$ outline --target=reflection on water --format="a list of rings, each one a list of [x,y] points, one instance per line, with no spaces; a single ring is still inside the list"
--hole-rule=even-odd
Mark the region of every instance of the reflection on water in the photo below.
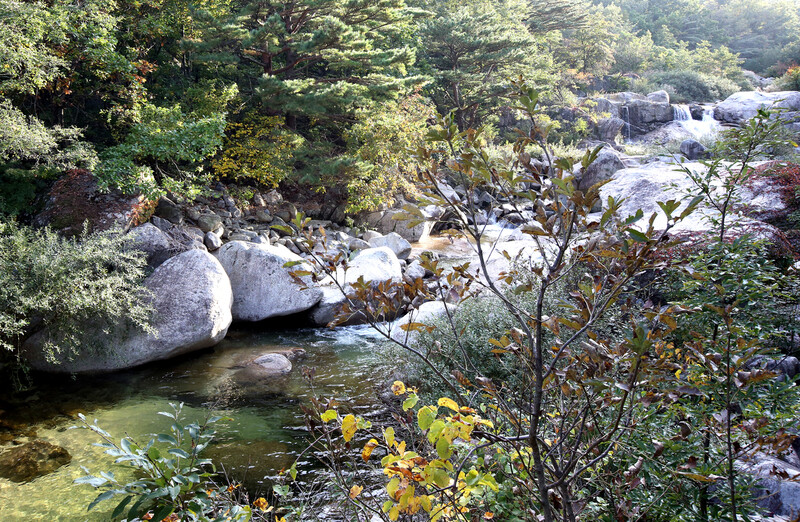
[[[335,399],[363,416],[379,409],[375,388],[386,374],[376,353],[380,348],[380,339],[366,327],[349,327],[332,330],[310,330],[265,333],[245,330],[231,331],[229,337],[212,350],[174,361],[157,363],[135,371],[75,380],[39,375],[35,392],[0,399],[0,439],[4,444],[19,443],[37,437],[67,449],[73,457],[72,462],[52,473],[22,485],[0,478],[0,520],[53,521],[107,520],[114,503],[102,505],[87,514],[84,507],[96,496],[92,487],[71,485],[74,479],[83,475],[82,465],[94,472],[113,469],[118,478],[128,479],[123,468],[114,468],[111,459],[89,443],[97,442],[88,431],[67,429],[76,424],[75,415],[81,412],[118,438],[127,433],[140,442],[148,439],[149,434],[168,431],[169,420],[155,412],[169,410],[169,402],[185,402],[184,419],[201,420],[210,409],[234,419],[217,425],[218,438],[207,454],[215,461],[224,463],[226,472],[237,481],[243,481],[253,493],[268,485],[269,478],[290,464],[306,443],[301,405],[308,400],[310,391],[302,375],[303,368],[316,368],[315,385],[318,394]],[[286,350],[293,347],[305,349],[306,358],[295,362],[292,374],[265,382],[238,381],[235,367],[266,352]],[[301,476],[311,471],[307,462],[301,464]]]

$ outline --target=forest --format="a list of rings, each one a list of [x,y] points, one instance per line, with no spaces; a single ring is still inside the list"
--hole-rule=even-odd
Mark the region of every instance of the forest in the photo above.
[[[627,521],[796,520],[800,515],[800,431],[797,427],[800,282],[800,4],[794,0],[0,0],[0,447],[0,519],[177,520]]]

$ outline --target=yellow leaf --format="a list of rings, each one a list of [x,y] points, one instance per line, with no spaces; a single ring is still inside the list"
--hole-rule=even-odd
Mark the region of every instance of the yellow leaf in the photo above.
[[[402,395],[406,393],[406,388],[403,382],[399,381],[394,381],[391,388],[392,392],[397,396]]]
[[[330,409],[326,411],[321,415],[321,420],[326,423],[337,418],[337,412],[334,410]]]
[[[395,431],[393,427],[388,427],[384,432],[384,437],[386,441],[388,446],[391,447],[395,445]]]
[[[355,417],[351,413],[343,419],[342,424],[342,430],[344,441],[348,442],[352,439],[355,434],[357,430],[357,425]]]
[[[363,487],[358,485],[355,485],[351,487],[349,494],[350,499],[354,499],[363,491]]]
[[[364,447],[362,453],[362,459],[366,462],[368,461],[371,455],[374,450],[378,445],[377,439],[372,438]]]
[[[446,407],[456,412],[459,412],[459,407],[457,403],[451,399],[443,397],[438,400],[438,405],[441,406]]]

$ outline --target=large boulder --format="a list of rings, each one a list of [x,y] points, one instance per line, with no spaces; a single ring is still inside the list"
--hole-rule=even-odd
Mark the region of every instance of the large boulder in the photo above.
[[[632,128],[636,130],[640,133],[645,133],[650,131],[657,127],[674,120],[674,112],[672,106],[668,103],[645,100],[634,100],[624,106],[628,109],[628,122]]]
[[[779,117],[788,121],[796,117],[800,111],[800,92],[794,91],[786,91],[769,93],[756,91],[734,93],[715,107],[714,118],[726,123],[739,124],[756,116],[758,110],[762,108],[782,108],[786,110]]]
[[[598,139],[605,142],[613,142],[623,129],[626,129],[626,122],[618,117],[611,117],[609,118],[604,118],[597,123],[596,130]]]
[[[182,253],[161,264],[145,281],[154,312],[152,322],[153,333],[146,333],[128,324],[105,325],[92,324],[82,328],[84,340],[79,354],[56,353],[50,358],[44,348],[51,332],[42,331],[32,336],[25,344],[21,353],[23,359],[34,369],[63,373],[99,373],[126,369],[154,361],[166,359],[215,345],[224,337],[231,322],[231,307],[233,299],[229,280],[220,263],[205,251],[194,249]]]
[[[131,229],[128,234],[132,237],[132,246],[146,254],[148,265],[153,268],[157,267],[171,257],[184,250],[182,246],[159,228],[150,223],[146,223]]]
[[[126,230],[137,223],[143,221],[142,217],[147,210],[148,203],[141,194],[128,195],[116,190],[105,192],[101,191],[94,176],[88,170],[74,169],[67,173],[52,186],[44,210],[35,218],[34,223],[38,226],[48,225],[66,235],[76,235],[81,233],[86,225],[93,232],[115,229]]]
[[[663,103],[670,104],[670,98],[669,93],[663,90],[658,91],[647,94],[646,99],[653,102],[659,103]]]
[[[687,194],[695,188],[688,176],[673,164],[655,162],[642,167],[624,169],[617,171],[612,180],[601,188],[600,201],[605,202],[610,196],[617,200],[624,200],[619,209],[619,216],[624,217],[635,214],[640,208],[646,218],[655,212],[657,217],[654,223],[655,230],[665,230],[667,223],[666,217],[657,203],[673,199],[683,203],[674,214],[678,216],[691,199]],[[765,240],[781,251],[788,248],[785,238],[776,227],[751,217],[753,215],[768,215],[785,208],[778,192],[765,189],[760,191],[754,190],[751,184],[740,189],[739,203],[728,219],[730,237],[736,237],[746,233]],[[717,210],[701,204],[692,214],[671,229],[671,234],[689,237],[697,233],[706,233],[715,229],[709,219],[720,215]],[[683,166],[697,172],[708,167],[700,163],[686,162]],[[645,227],[649,219],[641,219],[636,226]]]
[[[258,321],[273,317],[290,315],[307,310],[319,302],[322,297],[322,291],[312,284],[308,275],[302,278],[310,287],[302,290],[289,273],[302,268],[309,269],[308,265],[299,265],[287,268],[286,263],[302,261],[300,257],[281,245],[270,245],[239,241],[231,241],[220,248],[215,254],[229,276],[233,292],[233,320]]]
[[[13,448],[0,454],[0,477],[16,482],[27,482],[44,475],[51,473],[62,466],[68,464],[71,460],[71,456],[65,449],[42,440],[35,440]]]
[[[410,256],[412,248],[410,243],[405,239],[395,232],[391,232],[383,236],[374,237],[368,241],[372,247],[387,247],[391,249],[399,259],[405,260]]]
[[[397,257],[391,249],[387,247],[377,247],[362,250],[348,265],[344,278],[345,284],[353,284],[362,276],[367,283],[381,283],[390,280],[396,282],[402,281],[402,269],[399,261]]]
[[[674,110],[670,104],[668,94],[662,90],[645,96],[636,93],[626,92],[609,94],[602,98],[595,99],[595,111],[602,114],[609,114],[610,118],[606,120],[601,120],[597,130],[601,140],[610,142],[623,127],[626,135],[637,136],[650,132],[661,126],[674,120]]]
[[[611,179],[615,172],[625,167],[619,155],[610,148],[604,147],[598,154],[596,159],[583,173],[577,181],[577,188],[582,191],[586,191],[597,183]]]

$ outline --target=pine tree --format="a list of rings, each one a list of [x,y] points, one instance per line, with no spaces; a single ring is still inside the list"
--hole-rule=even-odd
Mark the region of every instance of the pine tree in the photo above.
[[[227,29],[228,39],[224,38],[226,30],[217,18],[211,41],[221,44],[238,63],[238,68],[247,80],[241,87],[245,93],[251,85],[268,112],[285,115],[290,126],[294,127],[297,118],[302,117],[349,121],[353,111],[373,103],[394,98],[421,80],[406,73],[416,58],[414,50],[403,42],[413,16],[402,0],[297,0],[289,2],[274,0],[258,0],[243,3],[237,11],[235,29]]]
[[[464,129],[482,124],[485,116],[502,103],[502,97],[508,86],[507,78],[523,75],[533,80],[542,78],[542,72],[548,70],[548,65],[537,47],[537,39],[528,30],[524,22],[527,14],[527,4],[517,0],[501,0],[492,2],[480,0],[469,0],[464,2],[431,2],[428,7],[435,15],[420,25],[421,45],[428,65],[432,69],[435,82],[432,88],[432,96],[440,113],[454,111],[459,128]]]

